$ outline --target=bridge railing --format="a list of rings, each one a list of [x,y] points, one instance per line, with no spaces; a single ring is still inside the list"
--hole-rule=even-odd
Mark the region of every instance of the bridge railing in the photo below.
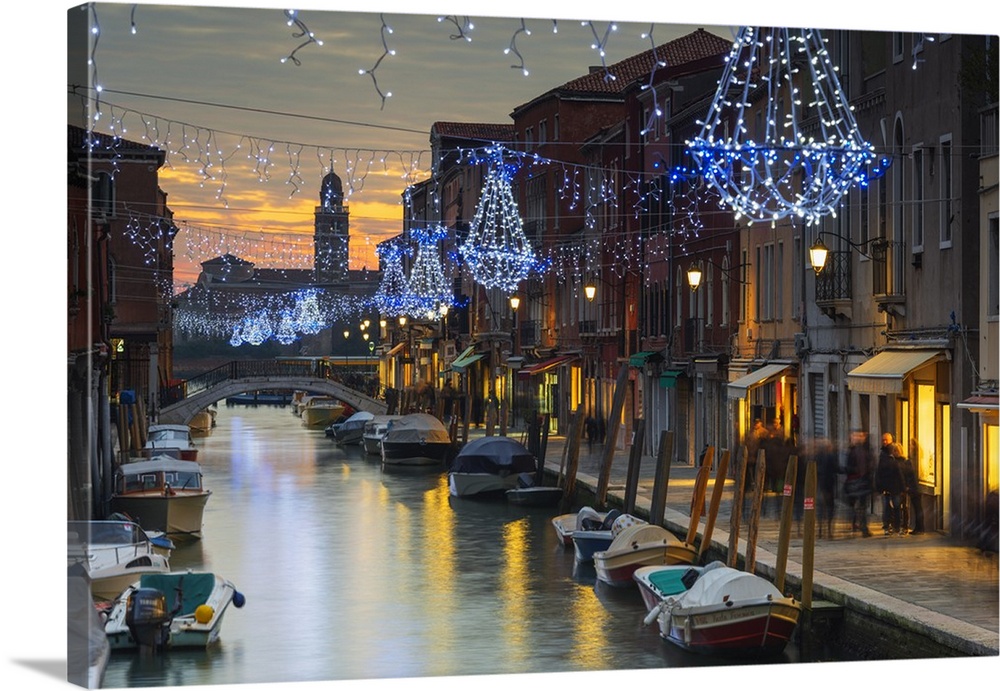
[[[225,364],[186,380],[177,385],[161,389],[161,407],[169,405],[228,381],[252,378],[308,377],[335,381],[366,395],[376,398],[381,398],[381,388],[377,379],[359,373],[342,371],[336,366],[319,360],[314,362],[284,362],[276,360],[237,360]]]

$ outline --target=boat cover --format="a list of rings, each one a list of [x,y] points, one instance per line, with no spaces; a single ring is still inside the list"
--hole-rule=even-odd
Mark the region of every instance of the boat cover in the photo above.
[[[180,589],[182,599],[181,608],[176,616],[183,616],[193,613],[200,605],[205,603],[209,600],[216,585],[216,576],[212,573],[200,573],[186,572],[184,573],[143,574],[140,579],[140,587],[156,589],[165,594],[168,609],[172,609],[176,603],[176,592]]]
[[[451,440],[447,429],[441,421],[431,415],[423,413],[413,413],[391,421],[383,441],[393,443],[441,443],[450,444]]]
[[[358,411],[345,420],[342,425],[351,427],[349,428],[363,427],[366,422],[372,420],[375,416],[374,414],[366,411]]]
[[[129,475],[158,472],[180,472],[201,474],[200,465],[194,461],[184,461],[165,455],[159,455],[147,460],[127,462],[121,465],[119,470],[122,474]]]
[[[775,600],[784,598],[779,590],[770,582],[752,573],[723,566],[704,571],[687,592],[677,597],[678,605],[684,607],[721,604],[728,595],[728,600],[736,603],[764,599],[770,595]]]
[[[503,436],[488,436],[475,439],[464,446],[452,461],[451,472],[470,473],[509,474],[536,472],[536,458],[521,443],[509,437]]]

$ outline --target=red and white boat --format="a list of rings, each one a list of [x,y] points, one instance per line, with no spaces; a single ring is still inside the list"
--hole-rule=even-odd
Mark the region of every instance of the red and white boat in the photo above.
[[[783,652],[797,625],[801,611],[801,604],[792,598],[783,596],[772,583],[754,574],[730,568],[718,561],[702,567],[687,565],[653,566],[638,568],[633,575],[648,609],[645,624],[658,623],[661,637],[686,650],[717,655],[776,655]]]
[[[697,551],[693,546],[683,542],[667,530],[659,526],[647,523],[634,523],[618,529],[620,520],[633,517],[626,514],[618,518],[612,528],[616,533],[608,549],[593,553],[594,564],[598,580],[617,587],[627,587],[634,584],[633,575],[638,568],[644,566],[683,564],[692,564],[697,557]]]

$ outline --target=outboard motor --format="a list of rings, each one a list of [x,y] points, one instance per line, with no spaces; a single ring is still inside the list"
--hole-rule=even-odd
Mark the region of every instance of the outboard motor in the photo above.
[[[130,633],[142,652],[150,651],[158,652],[165,648],[169,638],[169,631],[173,616],[173,612],[168,611],[166,597],[162,591],[152,588],[138,588],[128,596],[126,608],[125,621]]]

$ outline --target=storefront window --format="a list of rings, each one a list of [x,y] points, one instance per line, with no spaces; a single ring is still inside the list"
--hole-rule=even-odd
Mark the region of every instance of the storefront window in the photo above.
[[[934,386],[930,384],[916,383],[916,403],[915,436],[916,446],[914,450],[919,483],[934,486],[936,482],[936,462],[935,415]]]

